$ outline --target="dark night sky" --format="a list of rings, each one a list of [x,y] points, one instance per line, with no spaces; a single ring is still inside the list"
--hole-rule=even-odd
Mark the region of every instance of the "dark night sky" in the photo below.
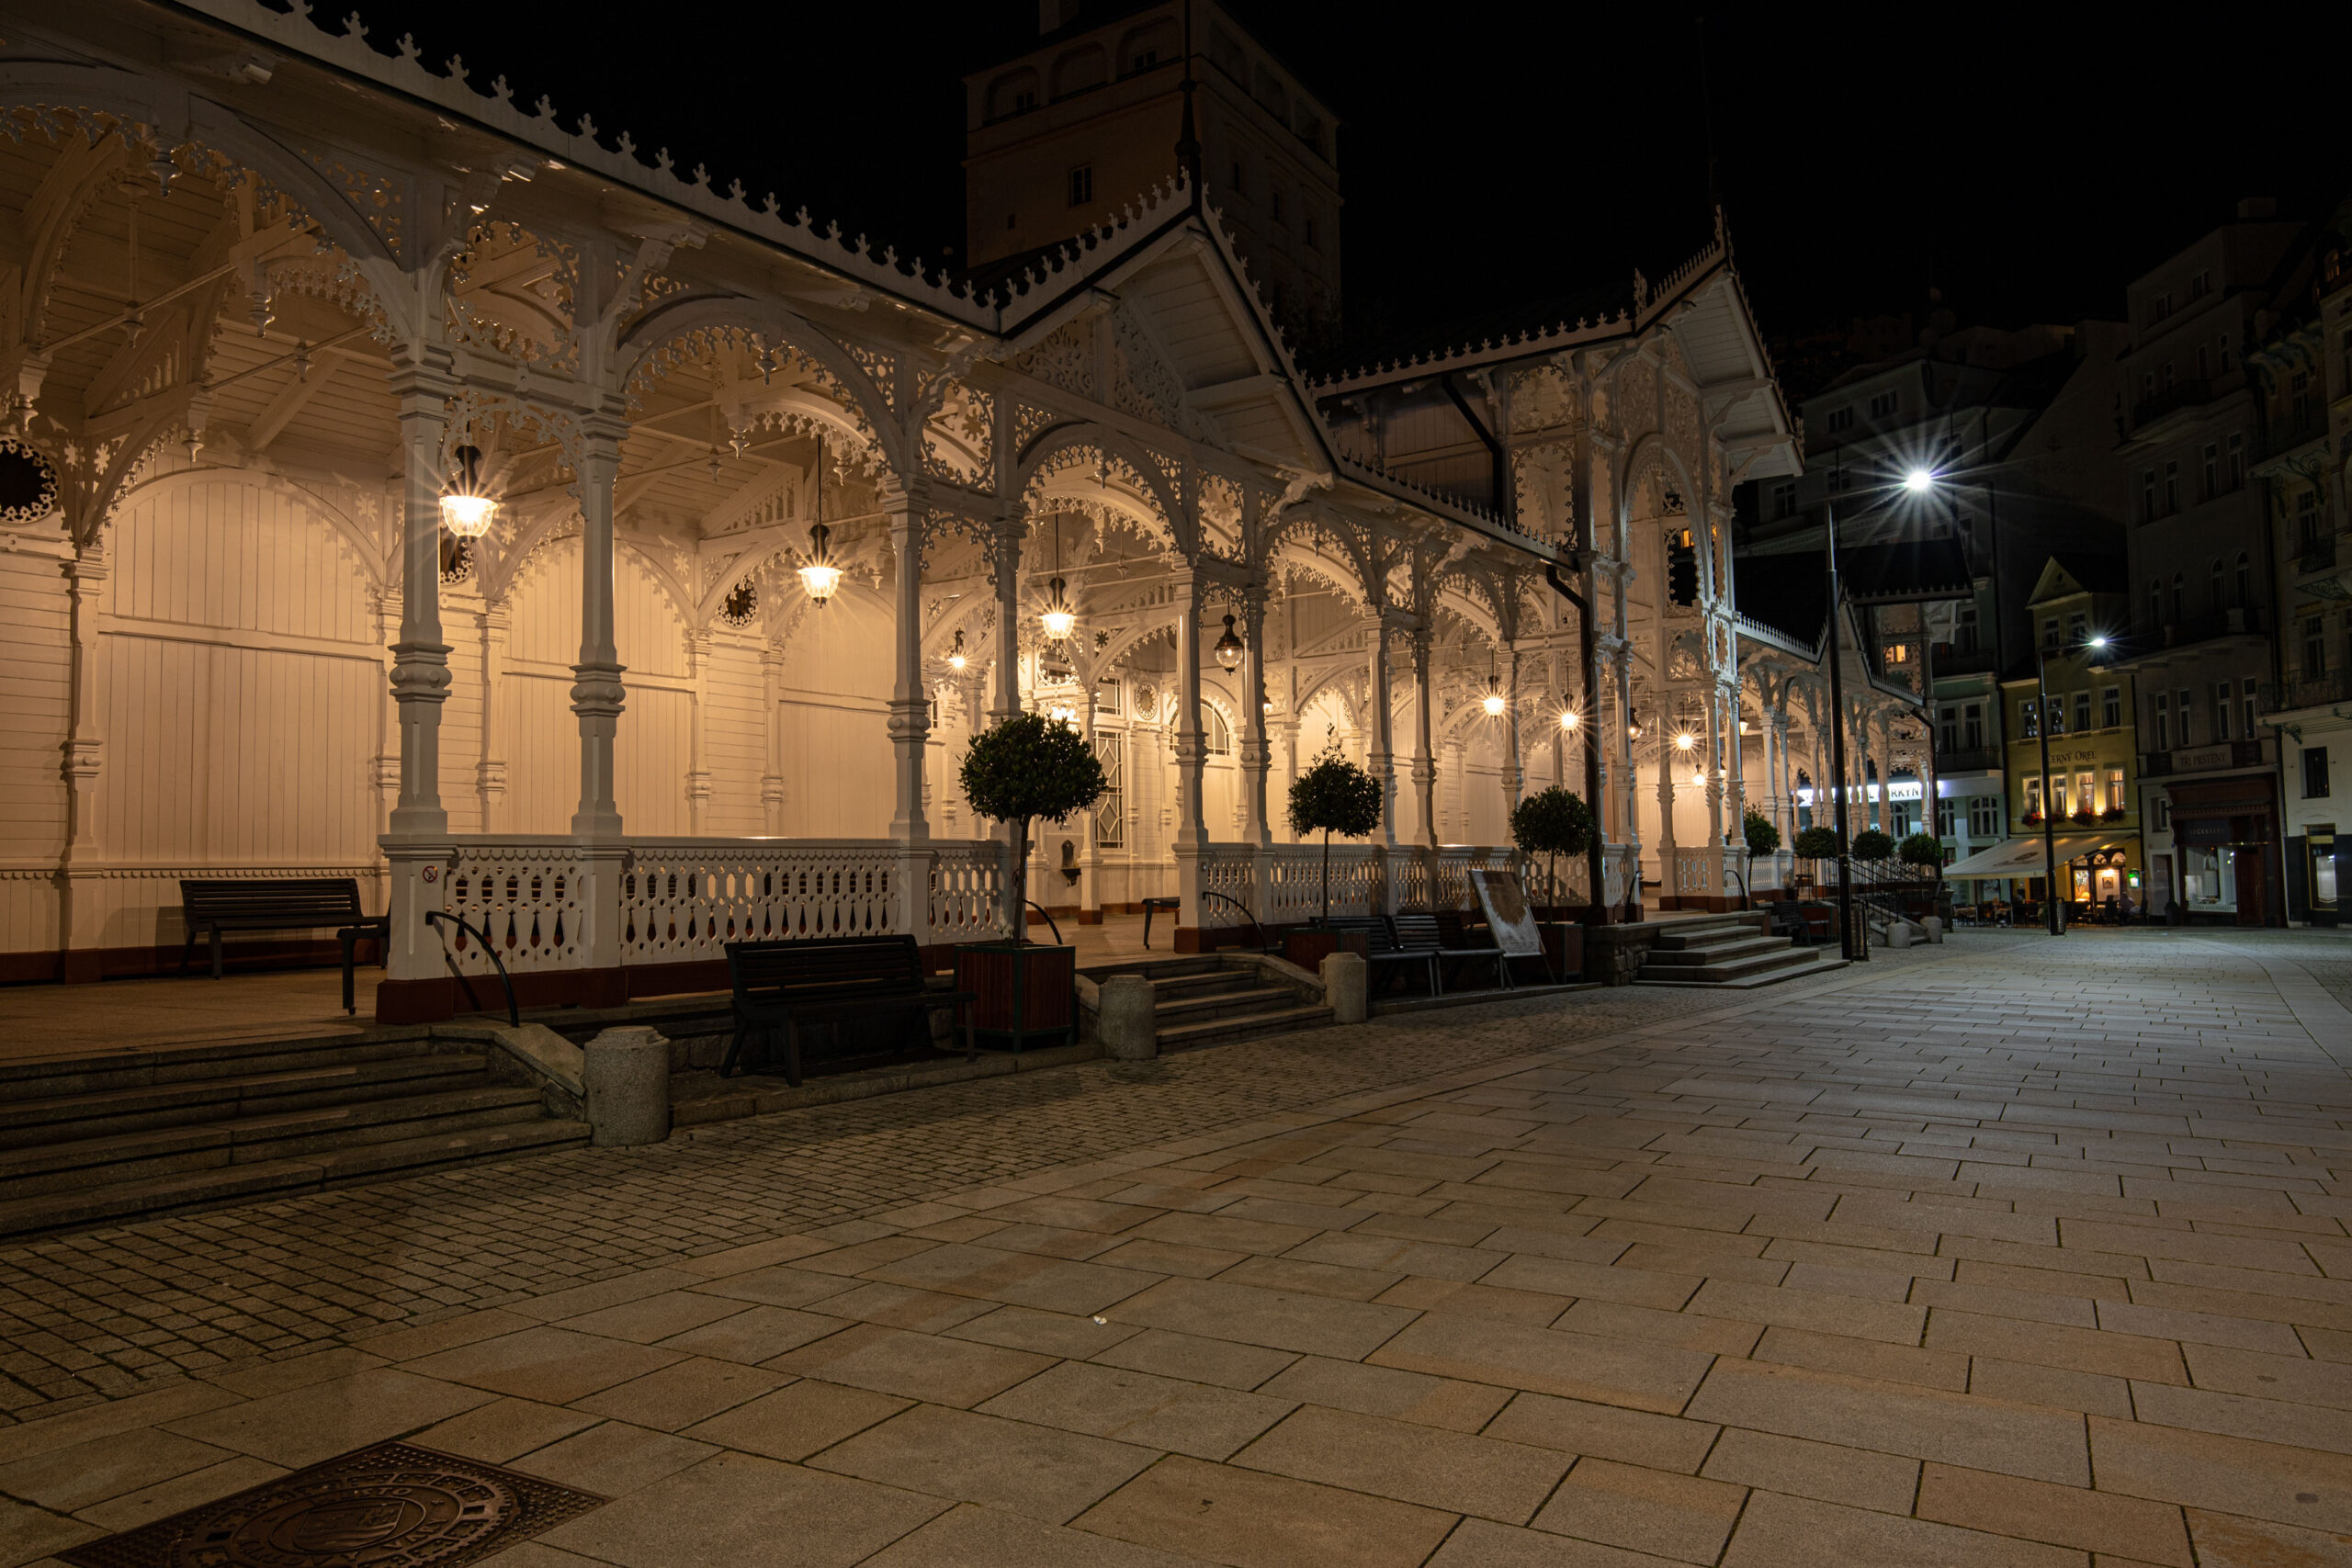
[[[1720,186],[1752,298],[1768,336],[1920,305],[1933,282],[1962,319],[2006,324],[2121,313],[2122,285],[2259,193],[2297,217],[2322,213],[2352,189],[2341,89],[2316,62],[2343,44],[2339,7],[2261,6],[2258,27],[2173,28],[2160,7],[1717,8],[1705,22],[1709,93],[1699,86],[1697,9],[1231,0],[1237,11],[1340,116],[1350,328],[1415,330],[1472,313],[1666,269],[1707,234],[1704,102],[1711,102]],[[931,257],[961,240],[962,72],[1020,48],[1035,26],[1035,0],[808,6],[670,0],[599,28],[619,7],[591,6],[552,22],[545,8],[440,0],[360,0],[379,47],[412,27],[428,61],[461,51],[477,84],[504,71],[526,103],[548,91],[567,124],[580,113],[714,172]]]

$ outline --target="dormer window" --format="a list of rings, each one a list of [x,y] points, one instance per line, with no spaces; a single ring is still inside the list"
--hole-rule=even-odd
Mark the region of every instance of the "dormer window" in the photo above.
[[[1012,100],[1012,112],[1016,114],[1034,110],[1037,106],[1037,96],[1035,88],[1024,88],[1014,91]]]

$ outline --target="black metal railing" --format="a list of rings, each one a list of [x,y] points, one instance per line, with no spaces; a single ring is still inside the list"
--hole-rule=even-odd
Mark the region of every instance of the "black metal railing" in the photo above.
[[[2306,538],[2295,562],[2295,570],[2300,574],[2308,574],[2333,570],[2336,564],[2338,556],[2336,534],[2327,533]]]
[[[2274,712],[2331,705],[2352,701],[2352,669],[2341,669],[2316,675],[2290,677],[2281,682],[2264,684],[2263,704],[2264,711]]]
[[[512,981],[494,943],[488,934],[458,916],[443,910],[428,910],[424,917],[428,926],[436,929],[444,920],[457,926],[461,935],[470,935],[492,959],[504,989],[511,1026],[519,1028],[519,1011]],[[458,980],[474,1012],[483,1010],[468,976],[459,968],[445,937],[444,945],[445,964]]]
[[[1947,773],[2001,768],[2005,765],[2005,748],[1985,746],[1973,748],[1939,749],[1934,758],[1939,773]]]
[[[2178,382],[2138,401],[2134,406],[2132,418],[2134,426],[2143,425],[2180,408],[2200,405],[2211,401],[2214,394],[2211,382],[2204,378]]]

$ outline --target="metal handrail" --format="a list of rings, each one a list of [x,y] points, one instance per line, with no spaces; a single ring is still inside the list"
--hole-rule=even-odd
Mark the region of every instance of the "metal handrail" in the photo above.
[[[1270,951],[1261,927],[1253,914],[1244,906],[1228,896],[1208,889],[1199,889],[1200,897],[1213,898],[1235,908],[1248,919],[1261,953]]]
[[[487,933],[458,916],[447,910],[427,910],[424,917],[428,926],[438,931],[439,922],[446,920],[458,926],[461,932],[473,935],[492,960],[498,973],[504,989],[510,1016],[510,1026],[520,1028],[519,1011],[512,982],[493,942]],[[445,964],[459,980],[474,1010],[482,1010],[469,976],[458,967],[445,936],[444,941]]]
[[[1024,900],[1025,908],[1035,909],[1045,919],[1053,934],[1056,945],[1064,945],[1064,941],[1051,914],[1041,905],[1033,900]],[[1023,933],[1015,932],[1012,940],[1017,942],[1023,940]]]

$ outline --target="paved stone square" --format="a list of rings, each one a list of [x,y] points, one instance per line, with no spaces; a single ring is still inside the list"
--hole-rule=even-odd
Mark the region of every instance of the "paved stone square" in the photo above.
[[[2352,945],[2330,933],[2079,932],[2062,941],[1985,931],[1759,993],[1615,990],[1416,1015],[1124,1066],[1092,1064],[729,1124],[650,1150],[585,1151],[0,1250],[0,1361],[16,1420],[0,1427],[0,1568],[11,1568],[360,1446],[395,1437],[542,1475],[615,1501],[491,1561],[504,1568],[1167,1564],[1629,1568],[1669,1563],[2234,1568],[2352,1562],[2352,1241],[2338,1161],[2352,1166]]]

